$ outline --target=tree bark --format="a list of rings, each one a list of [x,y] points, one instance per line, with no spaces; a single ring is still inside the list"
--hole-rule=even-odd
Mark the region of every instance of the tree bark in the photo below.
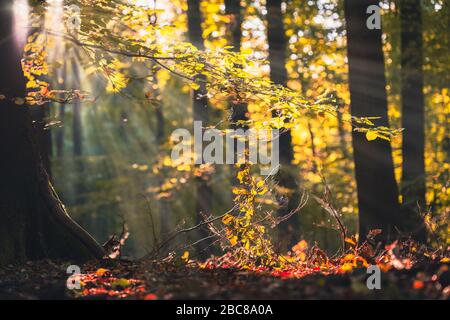
[[[58,126],[58,127],[55,131],[55,142],[56,156],[59,158],[63,157],[64,151],[64,136],[65,128],[64,124],[65,118],[65,104],[61,104],[60,107],[58,104],[58,118],[62,125]],[[69,89],[67,87],[67,62],[64,62],[62,73],[63,85],[61,89],[65,90]]]
[[[73,139],[73,152],[74,156],[78,157],[82,155],[82,129],[81,108],[81,104],[79,99],[75,99],[73,106],[73,121],[72,125]],[[81,90],[80,72],[77,60],[74,58],[72,58],[72,66],[74,81],[73,85],[75,90]]]
[[[422,44],[422,31],[421,0],[403,0],[400,2],[401,24],[401,68],[402,90],[402,126],[405,130],[403,134],[402,151],[403,156],[402,171],[402,187],[403,205],[417,211],[417,205],[421,205],[422,209],[425,204],[425,174],[424,153],[425,149],[424,124],[425,119],[423,85],[423,74],[422,67],[423,63]]]
[[[232,51],[239,53],[241,49],[242,33],[242,17],[240,0],[225,0],[225,13],[232,16],[231,31],[231,44],[233,47]],[[238,121],[243,121],[248,120],[247,115],[247,103],[233,102],[231,104],[231,122],[234,124]],[[235,125],[232,127],[237,128],[242,128],[242,126],[237,126]]]
[[[268,37],[269,53],[270,75],[271,80],[276,84],[286,86],[287,82],[287,71],[285,66],[286,60],[286,49],[287,42],[284,30],[283,21],[283,17],[281,9],[282,0],[267,0]],[[290,130],[289,130],[280,136],[280,162],[283,164],[291,164],[293,157],[293,150],[291,144],[292,139]],[[274,117],[278,116],[274,113]]]
[[[200,51],[205,49],[202,33],[202,25],[201,27],[202,18],[200,8],[200,1],[196,0],[188,0],[188,10],[187,14],[188,18],[188,34],[190,42],[196,46]],[[206,83],[206,79],[204,75],[198,75],[197,80],[200,85],[199,89],[193,91],[193,121],[201,121],[203,126],[207,125],[209,121],[208,106],[207,92],[205,84]],[[202,214],[206,215],[211,214],[212,208],[212,190],[205,176],[196,177],[195,181],[197,194],[196,199],[197,224],[202,221]],[[208,235],[202,228],[199,232],[202,239]]]
[[[347,42],[349,73],[349,83],[351,103],[351,112],[353,116],[377,116],[382,118],[376,124],[388,126],[386,84],[381,37],[381,30],[376,29],[370,30],[365,26],[367,17],[366,10],[370,5],[378,5],[378,1],[372,0],[346,0],[344,4],[347,33]],[[381,139],[369,142],[365,138],[364,134],[352,132],[355,168],[355,174],[357,185],[359,213],[359,231],[360,241],[364,240],[371,229],[383,229],[382,237],[385,241],[391,237],[395,227],[400,227],[400,206],[398,200],[398,188],[395,180],[391,146],[389,142]]]
[[[28,108],[24,106],[18,106],[13,102],[13,98],[25,96],[25,81],[21,67],[22,48],[16,41],[13,29],[14,17],[11,8],[14,0],[0,2],[0,60],[2,64],[2,71],[0,75],[0,90],[7,98],[0,100],[0,147],[2,154],[0,158],[0,265],[44,258],[51,258],[68,259],[75,262],[93,258],[101,258],[104,254],[101,246],[85,231],[69,217],[52,186],[46,173],[32,135],[31,120]]]
[[[33,135],[35,135],[37,142],[37,144],[44,168],[51,179],[51,165],[52,143],[51,133],[50,129],[46,128],[46,120],[48,112],[48,105],[42,106],[36,106],[32,108],[31,112]]]
[[[268,30],[269,59],[270,69],[270,78],[276,84],[286,86],[288,77],[285,64],[286,58],[287,40],[285,34],[283,20],[283,16],[281,8],[282,0],[267,0],[266,4],[267,8]],[[294,158],[291,131],[288,130],[280,135],[279,147],[281,167],[276,179],[279,185],[292,191],[292,196],[281,199],[280,203],[282,206],[278,213],[280,216],[284,216],[295,210],[298,204],[300,197],[298,184],[292,172],[292,162]],[[298,241],[299,232],[299,222],[298,215],[294,214],[288,221],[282,222],[280,229],[280,242],[283,249],[288,249]],[[273,117],[279,116],[274,111]]]

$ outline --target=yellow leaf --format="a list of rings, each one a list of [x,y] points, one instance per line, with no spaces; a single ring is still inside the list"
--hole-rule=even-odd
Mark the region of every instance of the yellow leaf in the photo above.
[[[346,263],[342,265],[341,270],[344,272],[351,271],[353,269],[353,265],[350,263]]]
[[[234,218],[232,215],[228,214],[227,214],[222,218],[222,222],[226,225],[230,224]]]
[[[240,52],[244,55],[249,55],[253,52],[252,51],[250,48],[246,48],[244,49]]]
[[[26,88],[35,88],[39,85],[33,80],[29,81],[28,81],[26,85]]]
[[[185,261],[188,261],[189,257],[189,252],[187,251],[185,251],[182,256],[181,259]]]
[[[126,288],[127,287],[131,285],[130,281],[124,278],[121,278],[116,280],[111,283],[112,288],[115,289],[118,287]]]
[[[96,275],[101,277],[102,276],[107,272],[109,271],[108,269],[101,268],[97,269],[96,274]]]
[[[192,82],[194,83],[191,83],[190,85],[193,90],[197,90],[200,89],[200,85],[196,83]]]
[[[260,188],[265,185],[265,181],[263,180],[261,180],[257,182],[256,187],[259,188]]]
[[[370,131],[370,130],[366,132],[366,138],[368,141],[372,141],[376,139],[377,139],[378,136],[376,132],[372,131]]]
[[[346,113],[345,112],[342,116],[342,120],[345,121],[351,121],[352,119],[350,114]]]

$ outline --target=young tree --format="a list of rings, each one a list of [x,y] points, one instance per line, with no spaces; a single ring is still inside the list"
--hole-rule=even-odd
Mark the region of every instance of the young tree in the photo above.
[[[68,259],[75,261],[91,258],[101,258],[104,254],[103,249],[93,238],[69,217],[52,186],[43,165],[32,134],[30,114],[28,108],[22,105],[22,99],[25,95],[25,80],[21,69],[22,47],[14,28],[15,17],[12,9],[14,1],[1,1],[0,8],[0,60],[3,64],[0,76],[0,91],[2,95],[0,102],[0,143],[2,154],[0,158],[0,220],[0,265],[42,258],[55,258]]]
[[[351,103],[351,112],[353,116],[378,116],[380,125],[388,126],[386,86],[380,29],[369,29],[366,25],[367,15],[366,11],[369,6],[379,4],[374,0],[346,0],[344,4],[347,35],[349,74],[349,83]],[[382,139],[377,139],[369,143],[361,133],[353,132],[353,142],[355,169],[355,175],[357,184],[359,213],[359,227],[360,241],[364,240],[369,231],[373,229],[382,229],[384,239],[388,239],[392,234],[394,227],[400,227],[401,223],[400,210],[397,185],[395,180],[392,156],[390,143]]]
[[[413,210],[417,210],[418,205],[422,207],[425,205],[425,167],[424,163],[425,141],[425,136],[424,123],[425,119],[423,85],[423,73],[422,68],[423,62],[421,0],[400,0],[401,26],[401,64],[402,98],[402,126],[405,130],[403,135],[402,148],[403,161],[402,166],[402,188],[401,188],[404,206]]]

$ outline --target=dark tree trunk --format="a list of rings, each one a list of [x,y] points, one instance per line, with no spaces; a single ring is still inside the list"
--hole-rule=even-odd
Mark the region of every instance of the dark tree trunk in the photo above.
[[[284,32],[283,19],[281,8],[282,0],[267,0],[268,37],[269,52],[270,74],[271,80],[276,84],[285,86],[287,83],[287,71],[285,66],[286,58],[287,40]],[[291,132],[289,130],[280,136],[280,162],[283,164],[291,164],[293,157],[293,150],[291,144]]]
[[[232,23],[231,28],[233,49],[236,53],[240,51],[242,35],[242,20],[241,7],[240,0],[225,0],[225,13],[228,15],[232,15]]]
[[[73,136],[73,153],[76,158],[82,155],[82,125],[81,112],[81,108],[80,99],[75,99],[73,106],[73,124],[72,128]],[[75,90],[80,90],[81,88],[80,73],[78,63],[74,57],[72,60],[72,67],[74,80],[73,85]]]
[[[52,143],[51,132],[46,126],[48,110],[47,106],[36,106],[31,109],[32,126],[33,130],[33,134],[36,138],[36,141],[39,152],[44,168],[51,179],[51,165]]]
[[[44,167],[50,179],[52,178],[51,171],[51,164],[52,142],[52,138],[50,130],[46,126],[47,116],[49,115],[50,111],[47,104],[41,106],[37,106],[31,109],[30,114],[32,121],[33,134],[35,137],[37,147]],[[42,26],[30,29],[30,34],[41,32],[42,28]]]
[[[63,124],[59,126],[55,131],[55,143],[56,155],[59,159],[63,156],[64,150],[64,136],[65,128],[64,124],[65,116],[65,104],[61,104],[58,109],[58,120]],[[69,89],[67,87],[67,63],[65,62],[63,66],[62,75],[63,82],[63,86],[61,89],[65,90]]]
[[[200,50],[205,50],[202,34],[202,28],[201,26],[202,18],[200,10],[200,1],[196,0],[188,0],[188,10],[187,14],[188,18],[188,33],[191,44],[192,43]],[[203,75],[198,75],[197,80],[200,85],[199,89],[193,91],[193,117],[194,121],[202,121],[202,125],[206,126],[209,120],[208,109],[208,103],[206,87],[205,85],[206,79]],[[197,222],[202,221],[202,214],[211,214],[212,206],[212,191],[205,176],[196,178],[196,188],[197,192],[196,201]],[[208,235],[202,229],[200,232],[200,236],[205,237]]]
[[[369,30],[366,26],[367,15],[366,10],[369,5],[378,5],[378,1],[372,0],[345,0],[345,14],[347,33],[349,73],[349,83],[351,103],[351,112],[353,116],[377,116],[382,118],[376,122],[380,125],[388,126],[386,84],[381,37],[381,30]],[[384,240],[391,238],[394,227],[400,227],[401,213],[398,198],[398,190],[394,175],[393,163],[390,142],[380,139],[368,142],[363,134],[352,132],[359,211],[359,229],[360,241],[364,240],[371,229],[383,229],[382,236]]]
[[[233,51],[239,53],[241,49],[242,29],[242,18],[240,0],[225,0],[225,13],[232,16],[231,31],[231,44],[233,47]],[[248,119],[246,114],[247,112],[247,104],[238,102],[231,102],[231,121],[233,124],[239,121],[244,121]],[[234,125],[234,128],[243,127]]]
[[[288,77],[286,67],[286,57],[287,41],[284,30],[283,17],[281,8],[282,0],[267,0],[268,37],[269,53],[270,75],[272,81],[276,84],[286,86]],[[291,131],[289,130],[280,135],[280,161],[281,167],[277,176],[277,180],[280,186],[292,190],[293,194],[288,199],[284,199],[280,202],[282,206],[278,213],[281,216],[287,215],[298,206],[299,197],[299,187],[293,174],[291,165],[294,157],[293,153]],[[282,248],[288,248],[299,240],[298,237],[299,222],[298,215],[294,214],[287,222],[282,222],[280,232],[283,236],[280,239]],[[272,116],[276,117],[278,116],[275,112]]]
[[[27,107],[16,105],[10,100],[15,97],[23,97],[25,93],[25,81],[21,68],[22,47],[16,42],[13,32],[13,14],[10,9],[15,1],[3,1],[0,5],[0,58],[2,64],[2,71],[0,75],[0,90],[8,98],[0,100],[0,145],[2,156],[0,160],[0,220],[0,265],[42,258],[55,258],[68,259],[74,262],[94,257],[101,258],[103,254],[103,250],[91,236],[72,220],[70,219],[52,187],[41,161],[38,150],[33,140],[30,115]]]
[[[401,55],[402,101],[402,126],[405,130],[403,134],[402,152],[403,156],[402,175],[402,188],[403,204],[413,210],[417,210],[417,204],[423,208],[425,204],[425,176],[424,153],[425,149],[424,126],[425,117],[424,110],[423,77],[422,31],[421,0],[400,0],[401,24],[401,44],[402,48]]]
[[[231,23],[230,27],[231,35],[231,43],[229,44],[233,46],[232,51],[239,53],[241,51],[242,33],[242,17],[240,0],[225,0],[225,13],[231,16]],[[230,120],[232,129],[247,129],[247,126],[241,124],[237,124],[238,121],[244,121],[248,120],[247,114],[248,108],[247,104],[242,102],[236,101],[231,101],[230,103],[231,115]],[[238,140],[237,138],[233,140],[234,160],[238,161],[239,155],[237,146]],[[240,183],[236,177],[234,177],[231,182],[233,186],[238,186]],[[231,172],[234,172],[234,164]],[[241,67],[239,64],[235,67]],[[247,144],[245,148],[248,148]]]

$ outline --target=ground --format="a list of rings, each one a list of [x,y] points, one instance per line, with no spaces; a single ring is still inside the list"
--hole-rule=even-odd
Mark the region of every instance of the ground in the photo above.
[[[285,278],[262,272],[255,272],[232,269],[217,268],[209,269],[201,268],[195,263],[188,265],[173,261],[169,262],[112,260],[88,263],[80,266],[82,271],[80,290],[68,290],[66,286],[68,263],[46,260],[31,262],[18,266],[10,265],[0,270],[0,299],[145,299],[149,300],[162,299],[450,299],[450,272],[448,263],[433,263],[414,267],[408,270],[390,270],[381,274],[381,290],[369,290],[366,285],[367,274],[365,268],[356,268],[347,273],[335,275],[324,275],[319,272],[310,274],[300,278]]]

